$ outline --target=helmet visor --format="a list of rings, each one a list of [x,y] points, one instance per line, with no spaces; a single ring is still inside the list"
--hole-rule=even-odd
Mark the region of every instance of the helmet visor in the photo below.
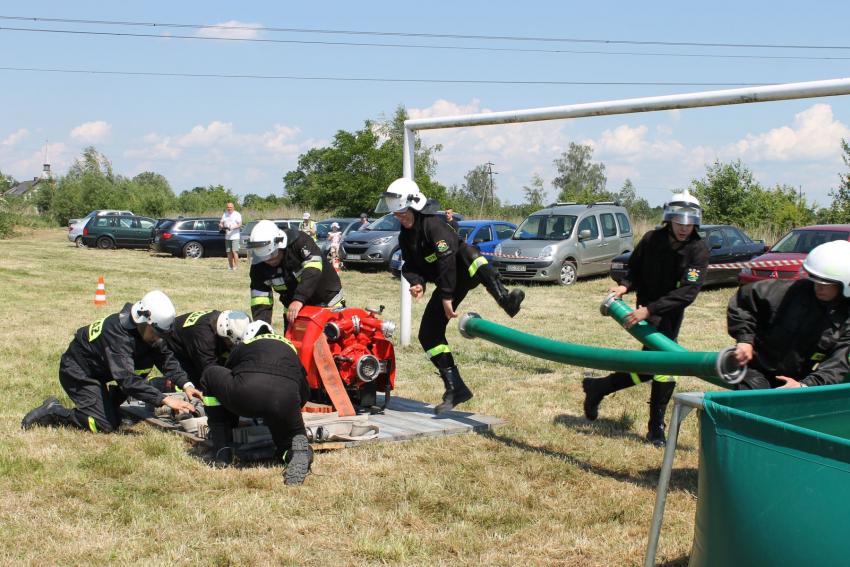
[[[374,211],[377,214],[385,214],[391,212],[399,212],[399,203],[400,205],[402,195],[394,192],[383,192],[380,196]]]
[[[689,203],[670,203],[664,208],[663,220],[667,222],[674,221],[681,224],[690,225],[699,225],[701,222],[701,209]]]

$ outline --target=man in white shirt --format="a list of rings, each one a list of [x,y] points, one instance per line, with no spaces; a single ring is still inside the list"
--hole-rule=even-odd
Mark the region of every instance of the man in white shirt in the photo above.
[[[240,229],[242,225],[242,218],[240,213],[236,211],[232,202],[226,204],[226,210],[219,223],[220,229],[225,230],[225,249],[228,260],[229,270],[235,270],[238,268],[239,258]]]

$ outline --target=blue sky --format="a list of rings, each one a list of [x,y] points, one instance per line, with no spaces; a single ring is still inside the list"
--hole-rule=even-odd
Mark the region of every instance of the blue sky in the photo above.
[[[329,142],[337,130],[358,130],[366,119],[381,119],[403,104],[414,117],[528,108],[719,89],[715,86],[450,83],[433,80],[628,82],[740,84],[797,82],[850,76],[850,2],[818,2],[815,9],[796,2],[629,3],[517,2],[287,2],[66,2],[34,0],[0,7],[0,67],[40,71],[0,70],[0,170],[22,180],[39,174],[45,140],[54,171],[62,174],[88,144],[110,157],[116,172],[131,176],[148,169],[164,174],[177,192],[196,186],[221,183],[238,193],[281,194],[283,174],[295,167],[299,153]],[[593,144],[594,158],[606,164],[609,190],[618,190],[627,177],[652,204],[661,204],[673,188],[685,186],[715,160],[742,159],[761,183],[799,186],[810,201],[829,204],[828,192],[846,169],[841,160],[840,138],[850,139],[850,96],[526,124],[423,132],[424,143],[444,145],[438,156],[437,179],[445,184],[462,183],[465,172],[479,164],[493,161],[499,197],[516,203],[535,172],[543,178],[552,197],[553,160],[573,142]],[[409,82],[178,77],[48,72],[44,69],[128,72],[423,80]],[[498,40],[268,31],[272,28],[604,40],[600,42]],[[210,29],[48,22],[44,18],[232,26]],[[676,42],[810,46],[806,48],[671,46]],[[185,40],[174,36],[226,37],[276,41]],[[394,47],[332,45],[327,43],[392,43]],[[17,31],[8,28],[60,30],[64,33]],[[106,34],[150,34],[160,37],[132,37]],[[7,17],[41,18],[28,22]]]

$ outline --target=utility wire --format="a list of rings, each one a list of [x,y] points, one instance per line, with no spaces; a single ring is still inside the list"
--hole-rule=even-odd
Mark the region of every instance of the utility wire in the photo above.
[[[838,56],[751,55],[735,54],[713,54],[650,52],[604,51],[531,48],[511,48],[447,45],[377,43],[308,40],[294,40],[263,38],[241,38],[218,36],[208,36],[114,32],[41,28],[25,28],[0,26],[0,31],[84,35],[107,37],[125,37],[240,42],[278,44],[322,45],[333,46],[393,48],[499,52],[539,53],[562,54],[669,57],[689,58],[742,59],[775,60],[850,60],[850,57]]]
[[[671,41],[557,37],[455,34],[382,31],[339,30],[304,28],[292,28],[257,26],[243,26],[169,23],[165,22],[145,22],[50,18],[19,16],[0,16],[0,20],[4,20],[105,25],[138,26],[173,28],[240,30],[300,33],[408,37],[456,39],[523,41],[582,43],[640,45],[743,48],[786,49],[831,49],[850,50],[850,45],[775,44]]]
[[[296,75],[225,74],[217,73],[191,73],[140,71],[121,71],[24,67],[0,66],[0,71],[105,75],[169,77],[276,80],[367,82],[404,83],[482,84],[523,85],[562,85],[585,86],[694,86],[741,87],[774,85],[778,83],[733,83],[711,82],[613,81],[549,81],[515,80],[457,79],[362,77],[304,76]]]

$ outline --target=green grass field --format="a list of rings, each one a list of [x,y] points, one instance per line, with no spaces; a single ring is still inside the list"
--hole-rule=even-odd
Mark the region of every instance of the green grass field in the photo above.
[[[0,563],[35,565],[131,564],[152,565],[550,565],[601,566],[642,564],[662,452],[644,443],[649,385],[631,388],[606,399],[594,424],[583,420],[581,380],[585,369],[534,359],[479,340],[462,339],[453,324],[448,336],[460,368],[476,396],[464,409],[501,417],[509,422],[492,433],[370,445],[319,455],[304,486],[284,487],[278,467],[215,470],[190,457],[184,439],[140,424],[111,436],[59,429],[19,430],[22,414],[53,393],[68,402],[57,380],[58,361],[75,330],[158,287],[170,295],[179,313],[206,308],[248,308],[248,267],[229,273],[224,258],[189,261],[142,252],[75,249],[62,230],[42,230],[3,242],[0,279],[2,325],[0,329],[0,429]],[[598,277],[570,287],[530,286],[522,313],[510,321],[480,287],[460,307],[529,333],[580,343],[635,350],[639,345],[613,321],[599,315],[598,306],[611,282]],[[696,420],[689,418],[683,425],[658,554],[659,565],[686,565],[693,533],[698,464]],[[679,342],[691,350],[714,350],[732,343],[725,332],[725,305],[733,289],[705,290],[687,312]],[[440,380],[417,345],[398,350],[397,395],[436,403],[442,392]],[[398,321],[399,285],[388,273],[346,272],[342,274],[348,305],[386,304],[385,317]],[[98,276],[106,276],[107,307],[94,307],[93,298]],[[712,388],[698,379],[683,378],[677,392]],[[414,303],[414,339],[424,303]]]

